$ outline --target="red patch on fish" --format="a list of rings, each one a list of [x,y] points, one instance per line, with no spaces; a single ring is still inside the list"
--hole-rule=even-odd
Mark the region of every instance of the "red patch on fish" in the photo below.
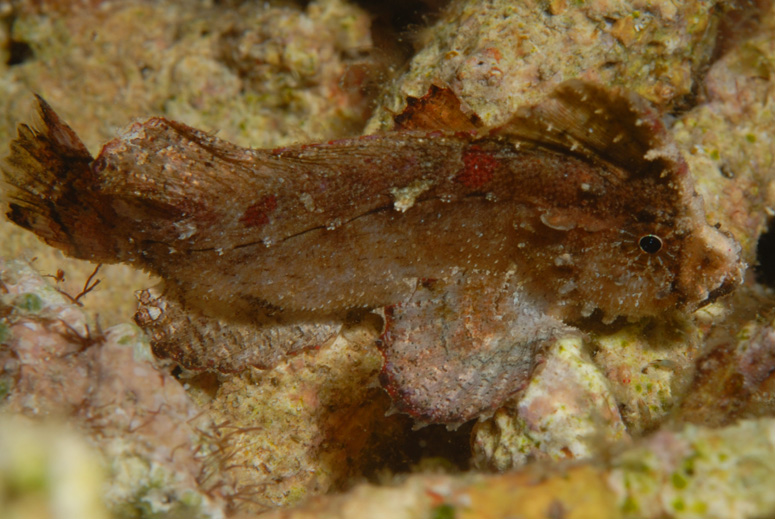
[[[277,208],[277,200],[275,195],[266,195],[257,202],[249,206],[239,221],[248,227],[259,227],[268,224],[270,220],[270,216]]]
[[[476,146],[473,146],[464,152],[462,159],[465,167],[455,176],[455,181],[471,189],[478,189],[489,183],[492,179],[499,164],[498,160]]]

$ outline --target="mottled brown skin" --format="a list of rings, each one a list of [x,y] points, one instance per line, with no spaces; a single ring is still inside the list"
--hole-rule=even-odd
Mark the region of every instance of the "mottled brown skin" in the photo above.
[[[604,318],[652,316],[673,308],[693,309],[732,289],[742,278],[738,246],[729,236],[708,225],[685,165],[658,118],[639,98],[576,81],[562,85],[543,103],[520,111],[508,124],[487,133],[411,130],[274,150],[242,149],[182,124],[157,117],[132,126],[93,160],[72,131],[41,100],[42,129],[21,126],[4,171],[10,219],[73,256],[100,262],[127,262],[164,277],[170,294],[212,316],[248,320],[258,313],[299,312],[327,315],[355,308],[389,307],[389,329],[382,347],[386,357],[385,381],[403,409],[429,421],[460,422],[497,405],[524,385],[541,345],[530,346],[519,370],[494,369],[483,381],[470,379],[470,386],[506,384],[506,390],[463,402],[456,380],[478,368],[464,365],[469,354],[486,343],[487,328],[441,340],[449,322],[465,318],[463,306],[487,314],[487,297],[494,297],[512,328],[530,330],[546,320],[541,343],[568,329],[565,324],[599,310]],[[534,343],[526,336],[511,336],[488,345],[502,354]],[[457,289],[465,302],[484,294],[480,308],[444,300]],[[423,292],[429,280],[441,280],[445,289],[433,296]],[[417,352],[427,349],[439,355],[417,368]],[[441,405],[433,401],[439,390],[448,396]]]
[[[166,297],[154,290],[143,290],[138,295],[138,309],[134,317],[135,322],[149,335],[152,351],[157,357],[170,359],[190,371],[213,370],[222,373],[239,373],[250,367],[261,369],[271,368],[289,357],[310,349],[316,348],[333,341],[341,331],[343,321],[331,316],[302,316],[284,313],[268,316],[247,323],[231,321],[204,314],[196,308],[187,307],[179,301]]]

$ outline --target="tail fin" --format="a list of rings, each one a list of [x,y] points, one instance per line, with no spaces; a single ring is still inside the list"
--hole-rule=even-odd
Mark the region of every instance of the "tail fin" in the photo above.
[[[93,158],[75,133],[41,97],[37,96],[40,123],[35,125],[19,124],[17,138],[10,143],[11,153],[0,166],[4,185],[3,194],[7,218],[18,225],[33,232],[50,245],[58,248],[70,256],[97,262],[116,262],[116,254],[111,243],[112,209],[98,193],[98,180],[91,168]]]

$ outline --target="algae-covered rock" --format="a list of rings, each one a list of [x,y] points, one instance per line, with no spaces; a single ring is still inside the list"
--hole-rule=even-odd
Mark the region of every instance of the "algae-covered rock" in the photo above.
[[[547,356],[546,364],[532,379],[513,409],[504,408],[496,412],[494,417],[478,424],[474,430],[473,453],[475,465],[500,471],[520,467],[537,460],[552,461],[592,457],[616,443],[628,441],[629,437],[610,387],[603,374],[583,352],[583,345],[579,336],[558,341]]]
[[[98,492],[103,505],[118,517],[133,517],[137,509],[146,510],[144,517],[155,517],[163,512],[168,517],[219,517],[222,501],[220,496],[209,492],[198,480],[212,459],[205,455],[218,442],[211,436],[212,423],[196,406],[178,382],[153,364],[147,340],[138,328],[129,324],[118,325],[104,331],[88,319],[83,310],[54,288],[24,262],[0,260],[0,323],[4,330],[0,351],[0,378],[4,383],[4,394],[0,409],[4,416],[21,415],[42,420],[63,422],[86,437],[103,461],[100,467],[107,480]],[[59,477],[66,481],[77,476],[78,465],[61,467]]]
[[[214,517],[241,513],[250,518],[270,507],[300,505],[298,509],[269,512],[266,517],[681,517],[767,517],[775,514],[771,488],[775,458],[771,370],[773,349],[772,295],[750,278],[738,297],[718,301],[694,314],[628,323],[580,322],[585,335],[548,352],[532,383],[512,403],[475,427],[474,450],[478,469],[514,471],[501,475],[417,475],[386,485],[362,485],[334,496],[362,479],[368,468],[398,466],[385,458],[397,445],[416,441],[403,417],[383,417],[390,404],[375,380],[381,361],[372,344],[380,329],[373,323],[350,323],[341,337],[327,347],[294,356],[272,370],[249,370],[237,375],[186,372],[153,362],[139,330],[127,324],[103,330],[73,301],[94,267],[75,263],[34,244],[34,238],[2,224],[2,255],[39,256],[34,266],[51,277],[48,285],[25,265],[3,262],[0,326],[0,398],[5,412],[66,421],[74,432],[74,456],[90,444],[98,454],[82,466],[100,467],[81,494],[79,517]],[[344,0],[319,0],[302,7],[280,3],[131,0],[75,3],[54,1],[0,3],[0,143],[11,139],[16,123],[28,120],[30,91],[41,93],[85,139],[92,152],[135,118],[164,114],[246,146],[266,147],[329,139],[359,132],[369,112],[370,85],[382,70],[373,58],[369,13]],[[422,97],[431,85],[449,87],[488,126],[502,124],[520,106],[537,101],[561,81],[578,77],[635,91],[671,115],[666,119],[705,201],[708,221],[735,235],[749,264],[755,264],[757,244],[775,210],[773,81],[775,10],[762,2],[749,31],[716,45],[728,4],[710,1],[517,2],[453,1],[416,40],[417,53],[386,90],[367,131],[387,130],[410,96]],[[64,489],[41,473],[62,454],[50,446],[70,445],[70,433],[28,432],[27,425],[0,427],[0,484],[20,489],[17,501],[0,503],[0,510],[35,507]],[[103,267],[100,286],[79,300],[103,316],[103,325],[128,321],[134,303],[133,291],[152,282],[128,269]],[[671,420],[695,423],[636,440]],[[449,437],[434,430],[420,441],[441,443]],[[34,475],[18,484],[15,475],[20,463]],[[95,504],[93,486],[103,479],[102,504]],[[33,461],[8,461],[14,453],[33,453]],[[515,470],[539,458],[544,465]],[[561,459],[575,459],[576,466],[557,465]]]
[[[665,110],[681,104],[690,97],[700,75],[712,54],[719,17],[719,1],[672,2],[668,1],[648,2],[637,1],[589,2],[542,1],[512,2],[508,0],[459,0],[453,2],[435,25],[425,31],[421,48],[412,59],[406,72],[398,77],[369,127],[371,131],[390,128],[390,113],[399,113],[407,95],[419,97],[426,93],[430,85],[448,86],[490,126],[503,125],[518,107],[535,103],[565,79],[581,77],[601,84],[622,86],[637,92]]]
[[[249,369],[238,375],[222,376],[209,397],[200,401],[210,417],[222,425],[223,439],[221,448],[229,453],[220,477],[228,479],[236,489],[245,489],[235,495],[236,499],[250,499],[271,507],[299,504],[313,496],[336,491],[359,477],[371,466],[389,463],[384,453],[391,452],[391,444],[406,436],[406,421],[397,416],[384,417],[390,401],[375,381],[382,359],[373,347],[374,331],[366,322],[348,328],[332,343],[316,351],[300,354],[270,370]],[[187,381],[192,391],[200,391],[211,377],[199,375]]]
[[[10,519],[44,519],[60,517],[77,517],[83,519],[109,519],[111,516],[102,498],[105,473],[100,454],[94,450],[86,439],[61,421],[35,425],[32,421],[0,413],[0,509],[3,517]]]
[[[708,351],[697,360],[697,372],[673,419],[697,424],[717,426],[732,424],[741,419],[773,416],[775,412],[775,375],[775,322],[772,317],[773,300],[770,293],[766,299],[761,293],[762,302],[769,302],[769,309],[762,309],[760,315],[714,338],[719,344]]]
[[[768,487],[775,476],[775,445],[773,438],[775,423],[771,418],[758,421],[746,421],[720,429],[689,426],[678,432],[660,431],[641,445],[627,451],[616,457],[607,481],[616,491],[624,517],[640,518],[661,517],[690,518],[720,518],[767,517],[775,513],[775,496]]]
[[[775,59],[775,15],[770,8],[762,17],[754,33],[729,50],[710,68],[703,84],[704,97],[699,104],[681,116],[674,125],[673,133],[680,146],[686,151],[685,155],[698,184],[697,189],[705,198],[709,221],[717,221],[741,242],[746,260],[755,264],[758,238],[765,229],[775,206],[775,107],[775,84],[771,67]]]
[[[727,519],[767,517],[775,513],[775,496],[771,491],[771,482],[775,474],[775,420],[763,419],[717,429],[689,426],[677,431],[662,431],[605,461],[551,468],[536,466],[498,476],[468,475],[460,477],[432,475],[416,475],[392,487],[360,486],[345,494],[315,500],[298,509],[273,512],[264,516],[272,519],[351,518],[359,511],[362,517],[389,517],[396,519],[419,517],[498,518],[520,517],[535,518],[560,517],[641,518],[710,518]]]
[[[398,416],[384,417],[390,400],[375,382],[382,361],[373,344],[376,333],[369,319],[348,325],[332,345],[293,357],[272,370],[247,370],[238,375],[184,374],[181,382],[155,364],[147,339],[136,326],[122,323],[104,331],[88,320],[87,314],[23,262],[0,260],[0,333],[0,383],[3,413],[62,420],[86,435],[103,456],[106,476],[105,505],[119,517],[211,517],[243,509],[256,511],[299,503],[311,496],[339,489],[376,466],[389,464],[385,454],[396,450],[390,445],[406,435],[407,421]]]

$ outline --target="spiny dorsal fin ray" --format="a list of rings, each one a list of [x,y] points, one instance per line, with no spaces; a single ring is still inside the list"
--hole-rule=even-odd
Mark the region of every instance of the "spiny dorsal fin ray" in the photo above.
[[[407,105],[403,112],[394,116],[395,130],[437,130],[471,132],[475,132],[482,124],[478,116],[465,110],[460,99],[448,88],[442,88],[431,84],[427,94],[420,98],[407,97]]]
[[[593,162],[602,161],[622,169],[625,174],[637,176],[659,174],[668,169],[674,169],[682,163],[679,152],[671,142],[658,113],[643,99],[636,94],[614,90],[580,80],[570,80],[561,84],[543,101],[536,105],[519,109],[514,117],[504,126],[493,130],[492,135],[517,141],[527,141],[541,147],[545,147],[580,155]]]
[[[58,115],[44,99],[40,95],[35,94],[38,104],[38,111],[42,124],[42,133],[45,133],[51,142],[57,153],[66,157],[76,159],[87,162],[91,162],[92,158],[87,148],[76,134]]]

